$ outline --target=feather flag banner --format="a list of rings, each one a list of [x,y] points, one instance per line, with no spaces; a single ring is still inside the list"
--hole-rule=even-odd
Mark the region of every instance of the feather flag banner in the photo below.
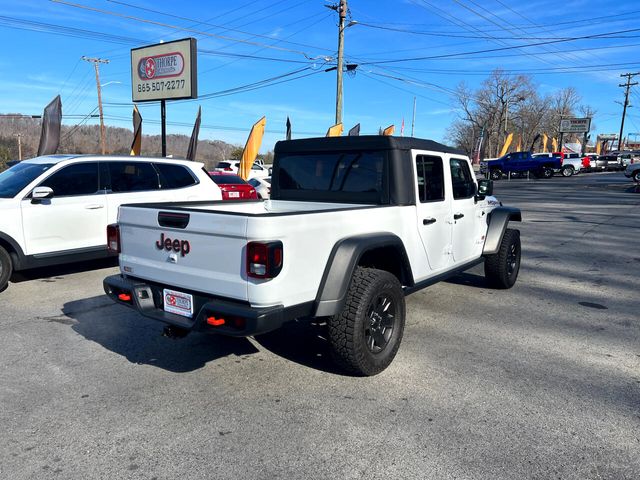
[[[326,137],[328,137],[341,136],[343,131],[343,125],[341,122],[330,127],[327,132]]]
[[[500,156],[504,156],[507,152],[510,145],[511,145],[513,138],[513,133],[510,133],[505,140],[502,149],[500,153]]]
[[[253,125],[241,157],[240,163],[238,171],[238,175],[245,180],[249,179],[250,172],[259,151],[264,134],[264,132],[266,125],[266,117],[263,116],[260,120]]]
[[[186,157],[188,160],[195,161],[196,157],[198,140],[200,127],[201,123],[201,107],[199,107],[197,116],[194,125],[188,148],[187,155]]]
[[[142,118],[137,107],[134,104],[133,115],[133,129],[134,137],[131,145],[130,154],[132,156],[139,156],[141,153],[142,126]]]
[[[39,146],[37,156],[55,154],[59,146],[60,140],[62,113],[62,105],[60,95],[58,95],[45,107],[42,120],[42,126]]]
[[[382,134],[385,136],[392,136],[394,133],[395,129],[395,125],[391,125],[389,126],[383,130]]]

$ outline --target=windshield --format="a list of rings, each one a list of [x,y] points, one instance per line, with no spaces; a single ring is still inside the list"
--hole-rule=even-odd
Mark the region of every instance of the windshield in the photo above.
[[[55,164],[25,163],[19,163],[0,173],[0,198],[12,198],[40,175]]]

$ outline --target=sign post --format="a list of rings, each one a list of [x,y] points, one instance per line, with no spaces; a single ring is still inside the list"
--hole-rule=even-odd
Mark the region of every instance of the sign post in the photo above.
[[[131,49],[132,102],[147,102],[160,100],[161,118],[162,155],[166,157],[166,100],[191,99],[197,98],[197,45],[195,37]]]

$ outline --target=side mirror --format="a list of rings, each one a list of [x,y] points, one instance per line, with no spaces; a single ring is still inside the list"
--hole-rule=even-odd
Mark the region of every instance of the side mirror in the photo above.
[[[487,179],[482,179],[478,181],[478,194],[483,196],[492,195],[493,193],[493,180]]]
[[[43,202],[41,200],[52,198],[54,194],[53,190],[49,187],[36,187],[32,192],[31,203],[35,204]]]

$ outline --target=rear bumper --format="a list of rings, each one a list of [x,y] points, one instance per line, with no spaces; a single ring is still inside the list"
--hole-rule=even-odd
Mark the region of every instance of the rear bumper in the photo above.
[[[182,290],[184,292],[193,295],[194,315],[190,318],[163,311],[163,289],[181,290],[180,288],[124,277],[120,275],[113,275],[104,279],[103,286],[107,295],[117,303],[133,308],[143,315],[158,321],[190,331],[198,331],[238,337],[245,337],[268,332],[277,329],[287,322],[311,314],[314,302],[287,307],[280,305],[269,307],[256,308],[241,302],[209,296],[201,293]],[[225,319],[225,324],[215,326],[208,323],[207,318]],[[119,298],[120,294],[130,295],[130,300],[126,301]]]

